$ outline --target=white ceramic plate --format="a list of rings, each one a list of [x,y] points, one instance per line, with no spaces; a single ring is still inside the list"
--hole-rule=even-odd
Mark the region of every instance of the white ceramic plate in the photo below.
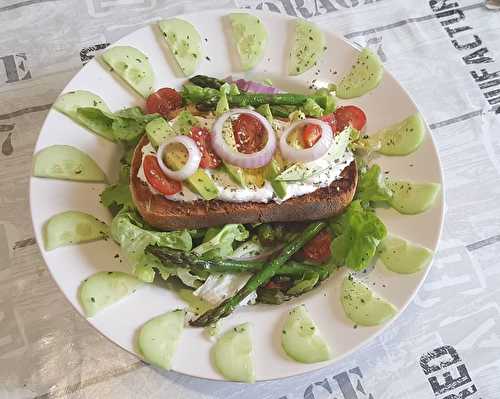
[[[354,328],[343,312],[338,298],[342,272],[334,275],[318,289],[281,306],[259,305],[239,310],[223,321],[223,329],[245,322],[251,322],[258,381],[292,376],[326,366],[329,362],[307,365],[298,363],[287,358],[280,345],[281,326],[289,309],[304,302],[333,350],[333,362],[354,351],[388,326]],[[349,70],[357,55],[357,50],[333,32],[326,32],[328,48],[321,64],[301,76],[291,78],[287,76],[287,56],[294,19],[278,14],[258,13],[269,32],[269,41],[264,58],[249,77],[269,77],[279,88],[306,91],[314,78],[319,82],[335,82]],[[88,320],[98,331],[126,350],[136,354],[135,336],[141,325],[154,316],[183,305],[173,293],[159,286],[149,285]],[[97,271],[108,270],[129,270],[125,261],[115,258],[120,248],[111,240],[59,248],[47,253],[40,244],[42,254],[55,281],[78,312],[84,314],[77,298],[77,290],[83,280]],[[31,210],[37,242],[42,245],[42,225],[54,214],[68,210],[84,211],[110,222],[110,214],[99,202],[99,194],[105,185],[32,178],[30,182]],[[55,110],[50,110],[36,145],[36,151],[53,144],[70,144],[90,154],[113,181],[117,174],[120,151],[118,146],[89,132]],[[181,16],[198,27],[206,53],[211,59],[203,59],[197,72],[222,78],[240,72],[227,33],[226,9]],[[371,133],[417,111],[414,102],[389,73],[385,73],[383,81],[379,87],[364,97],[348,102],[362,107],[368,116],[367,132]],[[144,101],[94,60],[77,74],[63,91],[85,89],[100,95],[113,110],[135,105],[144,105]],[[379,212],[390,232],[435,250],[438,243],[443,217],[443,199],[441,195],[435,206],[428,212],[415,216],[404,216],[391,209]],[[406,157],[380,157],[377,161],[391,177],[442,183],[441,167],[430,132],[418,151]],[[156,76],[155,89],[167,86],[179,88],[186,79],[179,74],[154,26],[147,26],[118,41],[116,45],[131,45],[141,50],[149,57]],[[211,342],[204,337],[202,329],[187,328],[184,333],[173,363],[173,369],[184,374],[212,379],[222,379],[210,362]],[[365,278],[370,281],[372,288],[403,311],[425,278],[427,270],[411,275],[399,275],[388,271],[379,263]]]

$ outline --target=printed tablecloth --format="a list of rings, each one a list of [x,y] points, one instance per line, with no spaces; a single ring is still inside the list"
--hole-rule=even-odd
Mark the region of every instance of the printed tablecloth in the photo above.
[[[274,0],[265,1],[82,0],[0,0],[0,399],[38,398],[112,398],[365,399],[423,399],[500,399],[500,13],[486,9],[483,0]],[[350,357],[322,370],[292,378],[249,385],[208,381],[174,373],[160,373],[103,338],[72,309],[51,279],[35,244],[28,208],[28,186],[33,148],[46,113],[65,84],[88,60],[122,36],[158,18],[216,7],[237,7],[267,10],[314,20],[319,25],[335,29],[353,42],[375,49],[387,67],[412,95],[432,128],[444,169],[446,189],[446,218],[441,244],[430,274],[412,304],[386,332]]]

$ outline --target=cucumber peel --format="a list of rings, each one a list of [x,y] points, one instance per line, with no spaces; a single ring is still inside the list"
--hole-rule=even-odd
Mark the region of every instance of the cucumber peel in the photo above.
[[[102,60],[124,81],[130,85],[137,93],[146,98],[153,92],[154,80],[154,73],[147,56],[136,48],[128,46],[114,46],[105,51],[102,56]]]
[[[371,139],[379,141],[381,146],[378,152],[384,155],[395,156],[402,156],[410,154],[419,148],[423,141],[425,136],[426,128],[422,118],[419,113],[417,113],[387,128],[381,130],[370,137]]]
[[[99,272],[86,279],[81,285],[79,291],[79,299],[82,306],[87,317],[91,317],[103,309],[136,291],[137,288],[144,284],[143,282],[128,274],[121,272]]]
[[[227,379],[232,381],[247,382],[251,383],[255,382],[255,368],[253,358],[253,352],[250,331],[250,326],[247,322],[231,329],[222,335],[217,341],[213,348],[212,354],[215,365],[219,372]]]
[[[421,213],[426,211],[432,207],[441,189],[441,185],[436,183],[418,183],[406,181],[396,181],[386,180],[386,186],[394,193],[389,202],[392,208],[403,214],[413,215]]]
[[[246,13],[232,13],[228,15],[232,29],[232,39],[235,45],[240,58],[241,65],[244,71],[250,70],[259,63],[263,56],[267,43],[267,32],[261,20],[256,16]]]
[[[396,314],[397,310],[392,304],[375,295],[372,290],[363,283],[355,279],[351,276],[346,276],[342,282],[341,295],[341,302],[346,315],[350,319],[358,325],[365,326],[373,326],[381,324],[392,318]]]
[[[85,153],[74,147],[67,145],[52,145],[41,150],[34,156],[34,168],[33,175],[37,177],[43,177],[68,180],[91,182],[104,182],[106,178],[105,174],[93,159]]]
[[[323,55],[326,49],[326,41],[323,32],[314,24],[308,21],[301,19],[296,19],[295,33],[291,50],[289,56],[288,74],[293,76],[302,74],[317,64]]]
[[[185,311],[181,310],[175,310],[153,318],[145,323],[139,332],[138,343],[139,348],[145,360],[149,363],[167,370],[171,369],[173,357],[177,348],[180,338],[184,329],[185,315]]]
[[[158,26],[172,54],[181,70],[185,76],[189,76],[195,72],[203,56],[200,35],[192,24],[184,20],[176,18],[160,21]]]
[[[77,211],[68,211],[54,215],[45,223],[43,235],[46,250],[49,251],[58,247],[97,240],[104,238],[109,236],[109,228],[105,223],[86,213]]]
[[[378,251],[382,263],[391,271],[402,274],[411,274],[419,271],[426,267],[431,260],[433,252],[427,248],[415,244],[402,238],[394,236],[390,236],[381,242]]]
[[[331,351],[329,346],[321,335],[317,326],[311,318],[304,305],[301,305],[294,308],[289,314],[286,320],[282,331],[281,340],[282,346],[285,352],[293,359],[302,363],[313,363],[325,361],[331,359]]]

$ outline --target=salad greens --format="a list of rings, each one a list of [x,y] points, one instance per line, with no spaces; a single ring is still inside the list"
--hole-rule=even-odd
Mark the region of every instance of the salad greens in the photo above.
[[[192,239],[190,235],[186,230],[170,232],[159,232],[147,229],[147,227],[141,220],[136,212],[128,209],[122,209],[114,218],[111,225],[111,236],[121,247],[132,267],[134,275],[143,281],[148,282],[153,282],[155,275],[155,269],[163,270],[164,267],[160,260],[153,255],[144,250],[150,245],[156,245],[186,251],[190,251],[192,247]]]
[[[350,204],[345,213],[334,219],[330,222],[330,227],[334,233],[335,237],[331,244],[332,261],[337,265],[344,265],[354,270],[359,271],[366,268],[374,256],[379,243],[386,237],[387,231],[384,223],[380,220],[372,209],[363,207],[361,200],[355,200]]]
[[[393,192],[387,186],[380,167],[379,165],[375,164],[365,171],[360,171],[360,176],[357,189],[356,198],[362,201],[373,202],[389,202],[393,196]]]
[[[236,241],[245,241],[249,236],[248,230],[241,224],[228,224],[221,227],[211,228],[207,230],[202,244],[192,249],[192,252],[198,256],[202,256],[207,259],[226,257],[233,253],[233,243]]]

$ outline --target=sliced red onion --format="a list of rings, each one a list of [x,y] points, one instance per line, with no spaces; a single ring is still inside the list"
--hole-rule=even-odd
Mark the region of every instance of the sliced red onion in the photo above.
[[[191,137],[185,136],[177,136],[161,144],[156,155],[160,167],[165,175],[177,181],[183,181],[195,173],[199,166],[201,159],[201,153],[195,141]],[[180,143],[185,147],[188,153],[188,159],[182,168],[175,171],[167,167],[163,160],[163,156],[168,145],[169,145],[174,143]]]
[[[238,88],[243,91],[258,93],[271,94],[276,94],[281,92],[280,90],[272,86],[264,85],[254,81],[242,79],[233,80],[231,76],[225,79],[229,83],[235,83]]]
[[[330,125],[325,122],[318,119],[308,118],[302,120],[298,120],[287,128],[280,138],[279,147],[282,155],[285,159],[296,162],[310,162],[320,158],[326,154],[333,142],[333,133]],[[317,142],[312,147],[305,149],[297,149],[288,144],[287,138],[291,132],[300,127],[309,124],[318,125],[321,129],[321,136]]]
[[[217,155],[230,164],[244,168],[258,168],[263,166],[270,162],[276,149],[276,137],[271,125],[264,116],[254,111],[246,109],[232,109],[219,117],[213,125],[212,146]],[[257,119],[263,126],[267,134],[267,142],[264,148],[257,152],[249,154],[240,153],[229,146],[226,142],[223,135],[223,126],[227,119],[238,114],[248,114]]]

